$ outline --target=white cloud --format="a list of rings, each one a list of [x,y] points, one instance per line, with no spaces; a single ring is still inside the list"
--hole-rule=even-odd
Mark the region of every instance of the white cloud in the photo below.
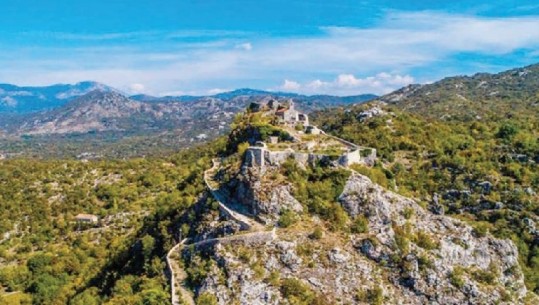
[[[218,88],[216,88],[208,90],[207,94],[209,95],[213,95],[229,91],[230,90]]]
[[[254,48],[253,47],[251,43],[243,43],[238,45],[237,44],[236,48],[241,49],[248,51],[250,51]]]
[[[361,92],[381,93],[408,83],[413,75],[420,80],[431,80],[441,76],[437,69],[443,63],[461,64],[455,60],[451,61],[455,54],[470,53],[479,56],[503,56],[519,50],[539,50],[539,16],[511,18],[491,18],[430,12],[408,13],[392,12],[371,28],[347,28],[337,27],[323,28],[320,36],[272,37],[240,32],[192,32],[106,34],[102,36],[71,37],[75,39],[86,39],[89,45],[93,40],[107,39],[107,46],[100,45],[84,47],[33,47],[31,52],[14,47],[0,51],[0,82],[37,85],[56,83],[72,83],[82,80],[96,80],[128,91],[164,93],[178,91],[205,95],[210,88],[274,87],[284,79],[288,79],[281,86],[284,91],[329,92],[333,94],[347,94]],[[205,39],[199,42],[181,40],[201,34]],[[131,84],[144,84],[145,87],[131,88]],[[133,44],[126,43],[125,37],[137,42]],[[359,78],[354,75],[375,75],[370,77]],[[392,71],[387,74],[376,74],[381,71]]]
[[[167,92],[163,92],[158,95],[159,96],[163,96],[161,97],[168,96],[176,96],[191,95],[183,91],[169,91]]]
[[[146,92],[146,89],[144,85],[139,83],[134,83],[129,86],[129,93],[136,94],[138,94]]]
[[[328,94],[347,95],[371,93],[378,94],[383,94],[388,93],[397,88],[414,83],[414,78],[408,75],[402,75],[386,73],[380,73],[376,75],[363,78],[358,78],[351,74],[341,74],[331,81],[325,81],[318,79],[303,84],[293,81],[285,80],[284,84],[276,89],[308,94]]]
[[[301,87],[301,86],[298,82],[292,81],[286,79],[281,87],[282,90],[287,91],[298,91]]]

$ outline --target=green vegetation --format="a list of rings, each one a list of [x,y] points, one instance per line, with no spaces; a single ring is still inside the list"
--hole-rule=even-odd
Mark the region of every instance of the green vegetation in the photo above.
[[[218,301],[216,297],[212,294],[205,292],[207,293],[203,293],[197,298],[196,303],[198,305],[217,305],[218,303]]]
[[[280,273],[277,271],[272,271],[267,279],[267,281],[270,285],[274,286],[278,286],[280,283]]]
[[[356,295],[356,299],[361,302],[365,302],[372,305],[382,305],[384,300],[383,291],[381,287],[375,287],[371,289],[360,290]]]
[[[368,227],[369,223],[367,218],[363,215],[358,215],[353,221],[350,229],[352,233],[357,233],[355,234],[362,233],[367,233],[368,231]]]
[[[402,112],[395,107],[381,106],[389,115],[371,118],[365,121],[359,119],[359,114],[373,104],[360,105],[348,108],[327,110],[311,115],[311,119],[319,126],[328,132],[360,145],[376,148],[379,161],[374,167],[353,167],[359,172],[370,177],[374,182],[394,190],[405,196],[415,198],[427,207],[437,192],[438,202],[446,213],[455,215],[473,225],[475,236],[482,237],[489,232],[500,238],[511,238],[519,248],[520,260],[528,288],[539,293],[539,247],[527,219],[534,219],[539,212],[539,159],[539,117],[530,114],[537,112],[521,106],[530,101],[526,100],[512,108],[501,107],[491,118],[482,113],[483,120],[459,120],[455,117],[451,120],[441,120],[428,115],[441,112],[421,112],[432,108],[427,107],[416,109],[421,115]],[[454,115],[451,107],[443,111]],[[403,238],[400,245],[405,247],[407,239]],[[404,211],[404,217],[413,217]],[[481,102],[473,107],[481,107]],[[426,243],[427,248],[434,246]],[[507,117],[499,118],[502,114]]]
[[[539,64],[529,66],[514,69],[496,74],[481,73],[471,76],[463,76],[449,77],[437,82],[412,89],[397,101],[387,101],[401,108],[424,116],[451,121],[470,122],[481,120],[496,122],[500,122],[509,118],[523,118],[537,116],[537,102],[539,98],[536,85],[539,81]]]
[[[283,297],[287,299],[291,305],[321,305],[330,304],[330,302],[320,295],[318,295],[310,289],[308,285],[305,284],[299,280],[294,278],[286,278],[281,281],[281,285],[280,290]]]
[[[165,267],[163,256],[174,243],[173,234],[181,229],[185,234],[189,232],[190,211],[203,191],[202,171],[209,166],[211,157],[223,146],[220,140],[211,146],[207,145],[164,158],[131,159],[126,161],[114,160],[87,162],[71,161],[3,160],[0,167],[0,212],[3,216],[0,222],[0,235],[9,237],[0,243],[0,290],[19,292],[19,299],[28,301],[32,304],[167,304],[169,300],[167,281],[163,274]],[[101,222],[96,226],[80,226],[73,217],[79,213],[91,213],[99,216]]]
[[[286,210],[281,211],[280,216],[278,221],[278,225],[283,228],[286,228],[290,226],[295,223],[298,219],[297,215],[292,211],[290,210]]]
[[[345,184],[350,174],[347,170],[337,169],[320,163],[315,166],[304,169],[299,168],[295,160],[289,158],[282,166],[282,174],[286,176],[288,180],[294,183],[294,189],[293,194],[296,199],[306,206],[309,212],[315,214],[319,215],[325,220],[329,221],[332,229],[339,230],[345,230],[349,220],[348,215],[337,201],[338,197],[342,192]]]
[[[231,155],[241,150],[240,145],[245,145],[245,143],[254,144],[258,141],[268,142],[269,137],[274,136],[278,137],[280,141],[289,141],[292,139],[289,133],[273,125],[269,116],[263,116],[262,113],[252,113],[248,112],[243,114],[238,114],[232,124],[232,130],[228,137],[227,146],[226,150],[228,155]]]
[[[414,242],[420,247],[427,250],[433,250],[439,248],[440,246],[439,242],[434,240],[432,236],[425,232],[421,231],[418,231],[416,235]]]
[[[323,236],[323,231],[321,227],[320,226],[316,226],[313,232],[309,237],[315,240],[320,240]]]
[[[464,277],[465,272],[463,268],[458,266],[453,269],[449,276],[449,279],[452,285],[459,289],[460,289],[464,286],[465,282]]]
[[[218,173],[221,182],[230,182],[248,146],[274,135],[284,142],[291,140],[291,135],[272,124],[273,117],[249,112],[237,116],[228,139],[220,139],[211,144],[168,156],[125,160],[89,161],[16,159],[0,161],[0,290],[11,295],[0,296],[1,304],[167,304],[169,300],[167,281],[163,274],[165,254],[180,237],[193,237],[204,231],[201,223],[217,216],[217,203],[204,195],[203,170],[209,167],[211,158],[223,153],[231,156],[221,164],[224,169]],[[447,103],[455,102],[455,95],[450,90],[463,79],[447,79],[430,97],[418,95],[416,100],[403,101],[401,109],[415,104],[418,114],[401,112],[397,107],[381,106],[389,115],[362,120],[360,113],[371,105],[323,111],[311,116],[315,124],[327,131],[357,144],[375,148],[380,159],[372,167],[354,166],[354,170],[369,177],[376,183],[418,200],[426,207],[441,206],[442,210],[471,224],[475,237],[482,238],[489,234],[513,240],[519,249],[520,261],[528,288],[539,293],[539,249],[537,234],[530,223],[539,212],[539,119],[536,114],[537,92],[513,92],[505,87],[491,100],[476,104],[471,100],[484,94],[474,91],[451,110]],[[302,168],[290,158],[271,178],[292,181],[292,193],[310,214],[319,216],[323,221],[310,235],[313,243],[324,238],[324,230],[358,234],[369,233],[369,221],[363,214],[351,219],[337,201],[351,172],[322,162]],[[432,267],[433,250],[440,248],[440,242],[427,231],[411,231],[415,211],[409,208],[402,211],[406,224],[393,224],[396,253],[386,263],[407,273],[412,267],[404,258],[416,245],[424,250],[417,260],[421,273]],[[246,247],[234,247],[231,251],[254,271],[254,277],[277,287],[290,304],[331,304],[299,279],[281,277],[278,271],[266,272],[257,250]],[[217,273],[219,283],[225,283],[226,274],[209,253],[196,252],[192,246],[184,258],[188,286],[199,287],[208,275]],[[456,267],[448,276],[453,287],[463,288],[467,276],[484,285],[494,285],[501,272],[508,274],[516,270],[499,270],[494,263],[486,270]],[[117,150],[134,149],[133,156],[151,150],[153,144],[141,144],[142,136],[133,142],[121,142],[110,155],[123,155]],[[375,287],[357,292],[358,301],[379,304],[384,302],[383,289]],[[278,222],[280,227],[290,227],[302,218],[291,210],[282,210]],[[100,217],[99,224],[83,225],[74,221],[78,213],[91,213]],[[308,265],[316,248],[306,242],[295,249]],[[11,152],[34,144],[31,136],[14,143],[7,143]],[[216,296],[203,292],[197,299],[197,304],[217,304]],[[322,153],[340,155],[339,147],[328,146]],[[64,155],[73,156],[81,147],[65,147]],[[85,141],[85,136],[74,136],[85,149],[94,145]],[[468,246],[461,240],[455,237],[452,242],[464,248]],[[43,149],[52,148],[55,137],[51,137]],[[504,102],[495,109],[493,101]],[[112,133],[108,139],[113,144],[115,139]]]

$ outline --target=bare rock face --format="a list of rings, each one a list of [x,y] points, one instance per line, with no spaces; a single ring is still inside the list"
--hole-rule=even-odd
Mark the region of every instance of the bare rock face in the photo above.
[[[368,239],[357,240],[357,247],[365,256],[377,262],[382,262],[404,269],[395,279],[413,292],[439,304],[462,304],[468,302],[475,304],[492,304],[508,297],[504,294],[512,294],[514,304],[525,297],[526,291],[518,262],[518,252],[512,241],[496,239],[490,236],[479,237],[470,226],[461,221],[445,216],[435,215],[425,210],[412,200],[388,191],[373,183],[366,177],[354,173],[347,183],[339,200],[350,216],[365,215],[369,222],[369,232],[373,235]],[[405,255],[401,261],[391,259],[396,255]],[[444,293],[443,289],[450,289],[452,294]],[[408,243],[408,249],[400,249],[404,244]]]
[[[292,279],[323,304],[369,304],[375,299],[386,304],[523,304],[527,294],[518,260],[517,250],[512,242],[476,234],[472,227],[461,221],[445,216],[432,214],[412,200],[385,190],[360,174],[352,174],[339,200],[352,219],[361,215],[368,221],[368,232],[357,234],[348,234],[326,231],[321,239],[313,239],[311,235],[314,224],[278,230],[276,239],[263,241],[258,245],[216,245],[210,256],[216,264],[210,271],[202,286],[197,289],[198,294],[207,292],[217,296],[219,304],[289,304],[283,293],[284,279]],[[259,186],[258,195],[269,199],[257,201],[261,212],[274,213],[281,202],[273,197],[279,198],[279,190]],[[295,202],[286,194],[281,197],[288,202]]]
[[[251,213],[264,222],[268,223],[272,223],[276,221],[283,210],[290,210],[299,213],[303,212],[303,206],[291,194],[291,186],[279,184],[268,178],[275,169],[269,169],[264,173],[265,179],[261,178],[260,174],[256,168],[245,171],[232,183],[228,187],[228,191],[231,195],[234,201],[238,202],[248,208]]]

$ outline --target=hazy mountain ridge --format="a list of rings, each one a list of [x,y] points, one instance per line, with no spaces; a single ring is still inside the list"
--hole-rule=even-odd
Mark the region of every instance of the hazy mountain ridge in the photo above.
[[[9,129],[13,134],[55,134],[97,132],[110,130],[173,129],[183,127],[184,124],[200,118],[214,119],[223,118],[223,126],[228,125],[232,115],[241,111],[251,102],[263,99],[280,99],[290,97],[294,94],[284,94],[284,96],[273,96],[266,92],[249,90],[245,91],[240,90],[224,94],[208,97],[201,97],[191,100],[185,97],[171,98],[155,98],[139,96],[140,101],[125,96],[115,91],[102,90],[98,89],[77,98],[57,108],[47,111],[36,112],[29,115],[18,116],[18,122],[12,125]],[[301,109],[307,112],[325,108],[331,106],[354,102],[362,102],[371,95],[364,97],[351,97],[343,98],[328,96],[307,97],[301,96],[295,99]],[[199,127],[204,130],[204,125]]]
[[[0,114],[24,114],[54,109],[63,106],[72,100],[82,96],[92,91],[97,90],[108,92],[116,92],[128,96],[128,94],[123,93],[119,90],[104,84],[92,81],[85,81],[74,84],[59,84],[48,86],[19,86],[11,84],[0,84]],[[324,95],[320,95],[308,96],[299,94],[283,92],[274,92],[245,88],[224,92],[212,95],[202,95],[198,96],[192,95],[168,96],[153,96],[146,94],[139,94],[130,96],[130,98],[136,101],[147,102],[189,102],[198,100],[209,97],[222,100],[230,100],[242,96],[256,97],[267,96],[285,97],[311,101],[314,100],[319,100],[329,104],[343,105],[352,102],[359,102],[373,99],[377,97],[371,94],[343,97]]]
[[[312,96],[286,92],[275,92],[260,90],[245,88],[207,96],[182,95],[180,96],[167,96],[159,97],[143,94],[130,96],[131,98],[138,101],[153,102],[163,102],[180,101],[187,102],[209,97],[222,100],[232,100],[241,97],[261,97],[272,96],[282,98],[292,98],[298,101],[313,101],[330,105],[345,105],[351,103],[363,102],[377,98],[379,96],[372,94],[364,94],[352,96],[313,95]]]
[[[236,114],[243,111],[250,103],[271,99],[284,100],[297,95],[291,94],[275,95],[268,92],[249,89],[242,89],[218,95],[205,97],[172,97],[158,98],[147,96],[128,97],[115,90],[98,90],[64,102],[62,106],[47,110],[28,113],[0,113],[0,153],[7,156],[25,154],[36,156],[67,156],[75,156],[88,153],[102,155],[121,156],[137,156],[179,149],[210,140],[226,133],[229,125]],[[358,97],[306,96],[298,96],[294,98],[298,109],[307,112],[354,103],[360,103],[373,96],[367,95]],[[130,146],[134,149],[124,149]]]
[[[97,90],[108,92],[114,92],[118,90],[106,85],[95,82],[86,81],[73,84],[59,84],[45,87],[19,86],[8,84],[0,84],[0,113],[26,113],[51,109],[62,106],[70,100],[86,94],[92,91]]]
[[[121,94],[119,91],[98,83],[87,82],[74,85],[60,85],[24,91],[23,87],[6,85],[3,94],[8,97],[15,96],[23,96],[23,92],[27,92],[25,97],[42,99],[48,103],[58,105],[50,109],[29,113],[22,113],[30,108],[21,108],[17,102],[11,106],[15,112],[18,106],[19,113],[8,116],[4,113],[4,128],[17,135],[26,134],[54,134],[95,132],[114,130],[124,130],[136,133],[144,129],[172,129],[183,128],[182,124],[198,118],[213,118],[224,117],[223,126],[228,125],[232,113],[240,112],[250,103],[261,99],[276,98],[274,99],[294,98],[302,110],[308,112],[336,105],[342,105],[361,102],[374,98],[373,94],[350,97],[320,96],[306,96],[289,93],[278,93],[249,89],[241,89],[209,96],[181,96],[155,97],[147,95],[138,95],[131,97]],[[49,100],[53,93],[57,101]],[[32,109],[37,109],[35,101]]]

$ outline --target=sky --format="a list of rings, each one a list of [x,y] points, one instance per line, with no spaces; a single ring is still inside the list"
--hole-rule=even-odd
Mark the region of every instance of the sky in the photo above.
[[[537,1],[479,0],[428,1],[276,0],[263,1],[243,0],[82,0],[0,0],[0,83],[37,86],[93,80],[115,87],[129,94],[172,95],[196,94],[203,95],[244,88],[316,94],[351,95],[370,93],[383,94],[411,83],[429,83],[448,76],[501,71],[539,62],[539,5]]]

